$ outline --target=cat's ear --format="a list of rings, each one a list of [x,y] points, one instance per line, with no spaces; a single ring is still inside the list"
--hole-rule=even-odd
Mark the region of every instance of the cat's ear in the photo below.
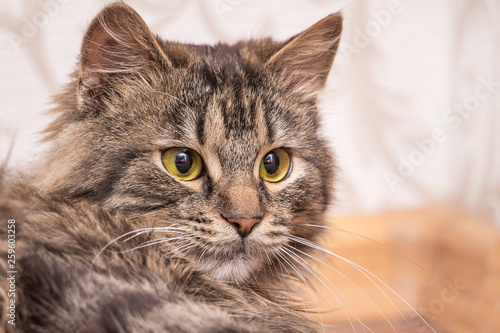
[[[321,20],[303,32],[290,39],[275,53],[271,57],[266,63],[266,67],[283,74],[286,82],[291,85],[291,87],[295,92],[302,93],[304,97],[315,97],[324,86],[338,48],[342,27],[342,23],[343,19],[340,13],[332,14]]]
[[[154,61],[160,61],[168,63],[168,59],[163,53],[156,39],[140,16],[130,7],[122,3],[115,3],[105,7],[93,20],[87,30],[82,44],[80,56],[80,77],[88,84],[101,84],[107,80],[109,76],[126,72],[131,72],[140,69]]]
[[[80,92],[83,101],[95,103],[103,96],[103,92],[114,77],[121,75],[128,75],[132,73],[139,73],[152,64],[170,66],[170,62],[156,39],[140,16],[130,7],[122,3],[115,3],[105,7],[93,20],[89,25],[82,44],[79,65],[79,72]]]

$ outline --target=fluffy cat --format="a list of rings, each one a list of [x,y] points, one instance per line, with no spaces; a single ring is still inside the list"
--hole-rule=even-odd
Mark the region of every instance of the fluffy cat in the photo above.
[[[252,40],[234,44],[194,45],[165,41],[154,35],[135,11],[123,3],[115,3],[104,8],[91,23],[83,40],[78,67],[64,92],[57,97],[56,119],[45,132],[51,147],[33,173],[8,181],[5,176],[0,187],[0,207],[2,250],[2,328],[10,332],[315,332],[315,325],[303,317],[301,300],[293,299],[297,275],[292,266],[295,257],[308,250],[307,242],[315,239],[320,228],[307,228],[303,222],[321,224],[330,199],[333,179],[333,161],[324,139],[318,134],[319,118],[316,102],[317,95],[324,86],[337,49],[342,28],[341,14],[328,16],[300,34],[284,42],[276,42],[270,39]],[[7,270],[7,228],[9,219],[15,219],[16,245],[16,297],[15,326],[9,324]]]

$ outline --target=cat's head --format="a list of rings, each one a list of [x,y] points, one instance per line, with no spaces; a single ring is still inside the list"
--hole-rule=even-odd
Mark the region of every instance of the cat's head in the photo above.
[[[193,257],[202,269],[221,279],[241,282],[271,258],[278,256],[292,237],[311,239],[319,228],[305,228],[306,223],[320,224],[332,194],[333,162],[325,141],[318,134],[317,94],[323,88],[338,46],[342,23],[341,14],[330,15],[300,34],[284,42],[275,42],[269,39],[241,42],[234,45],[191,45],[164,41],[151,33],[139,15],[125,4],[111,4],[100,12],[90,25],[83,41],[78,70],[66,93],[59,96],[58,119],[47,129],[53,144],[42,186],[50,192],[72,198],[89,200],[124,214],[149,214],[173,225],[187,256]]]

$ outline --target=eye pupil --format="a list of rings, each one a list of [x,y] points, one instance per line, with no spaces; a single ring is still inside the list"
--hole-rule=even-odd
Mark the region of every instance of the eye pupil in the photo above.
[[[263,160],[263,164],[265,169],[269,175],[274,175],[272,174],[276,173],[279,168],[280,163],[279,156],[274,152],[270,152],[265,156]]]
[[[184,174],[188,172],[191,168],[193,164],[193,158],[189,152],[178,152],[175,158],[175,165],[178,171],[182,174]]]

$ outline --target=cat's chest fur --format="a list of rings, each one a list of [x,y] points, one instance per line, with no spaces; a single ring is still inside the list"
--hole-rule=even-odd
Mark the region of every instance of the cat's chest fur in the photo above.
[[[105,7],[91,23],[83,40],[78,67],[64,93],[58,96],[54,112],[59,117],[46,130],[46,140],[52,145],[36,172],[14,181],[3,181],[0,188],[0,216],[18,221],[19,259],[19,280],[17,330],[23,332],[311,332],[314,325],[301,315],[302,303],[290,290],[302,274],[294,262],[308,259],[305,255],[321,229],[307,227],[312,224],[320,227],[332,193],[333,161],[326,143],[318,132],[319,118],[315,98],[324,85],[338,46],[342,20],[339,14],[330,15],[302,33],[282,43],[266,39],[211,46],[167,42],[152,34],[137,13],[124,4],[118,3]],[[5,315],[1,320],[6,330],[12,330]]]

